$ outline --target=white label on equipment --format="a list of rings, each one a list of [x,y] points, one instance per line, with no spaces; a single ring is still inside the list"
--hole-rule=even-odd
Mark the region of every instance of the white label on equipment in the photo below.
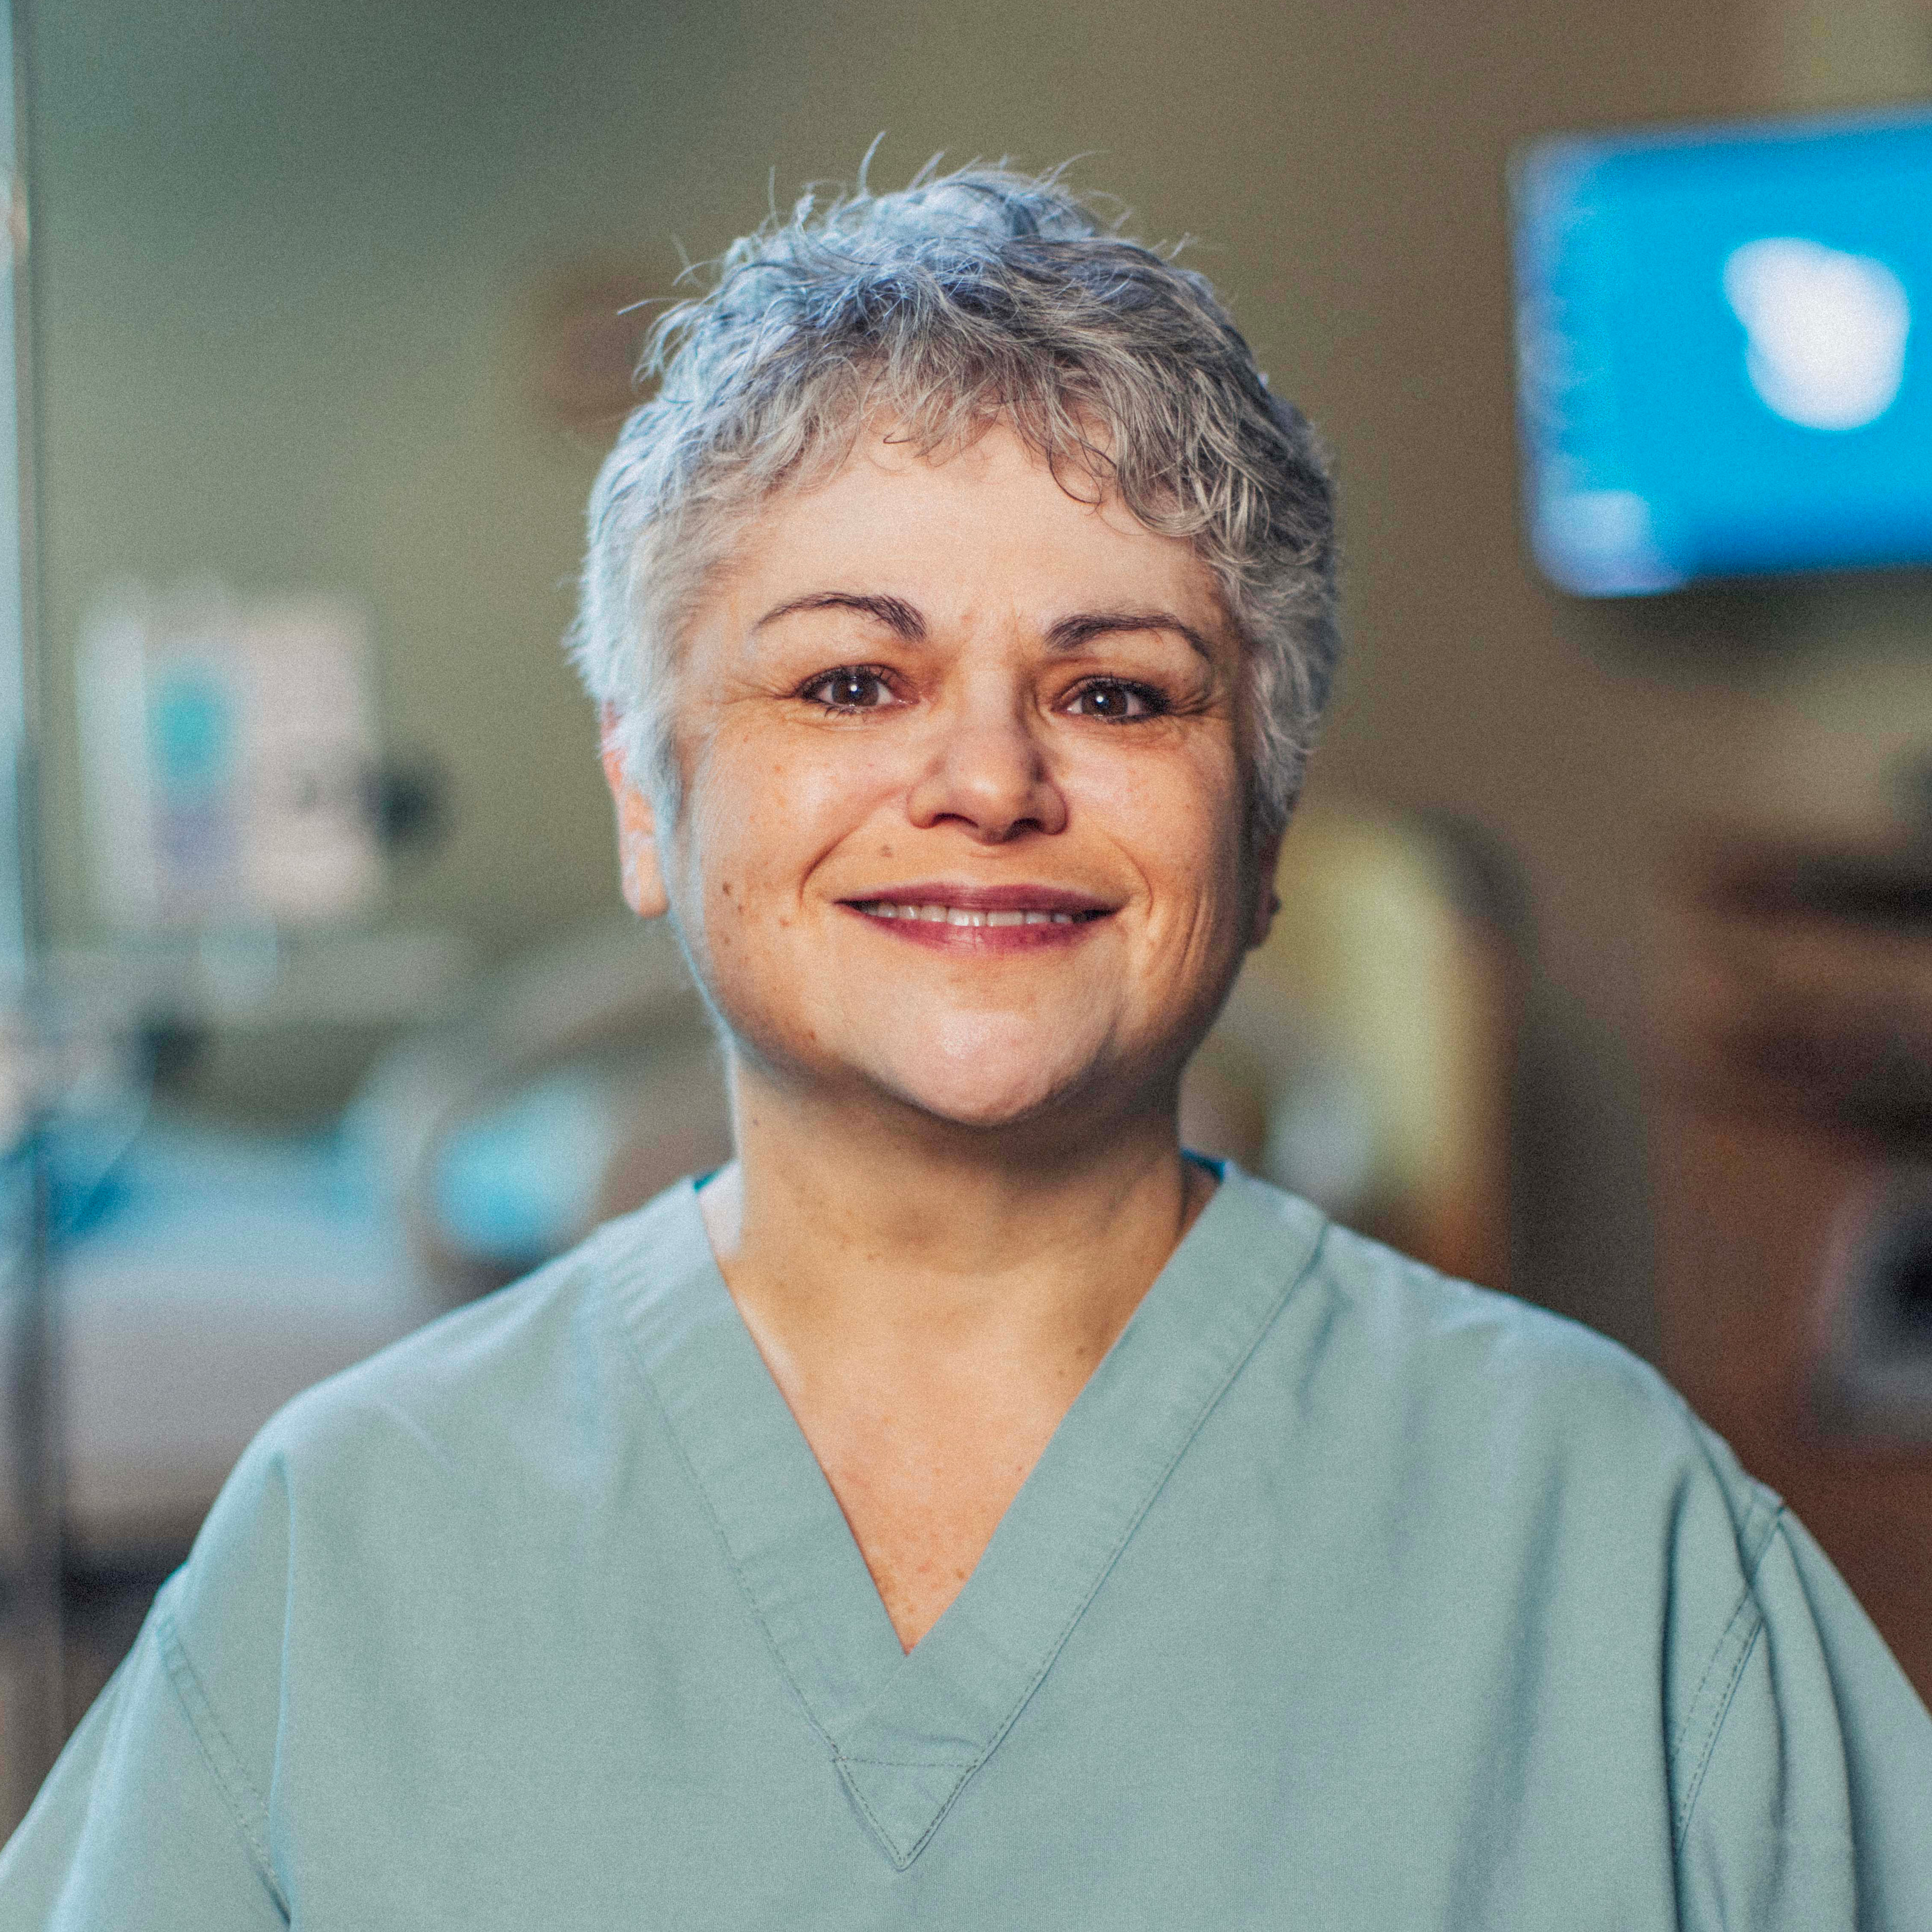
[[[307,920],[353,914],[380,891],[382,868],[365,791],[376,750],[365,624],[352,606],[317,598],[235,603],[212,587],[160,600],[124,592],[91,623],[81,662],[82,723],[99,896],[109,923],[121,929],[176,928],[239,920]]]

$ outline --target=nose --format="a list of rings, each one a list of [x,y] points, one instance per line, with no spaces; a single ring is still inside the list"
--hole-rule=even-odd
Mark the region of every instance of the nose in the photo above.
[[[1027,705],[1015,694],[988,691],[948,707],[933,721],[935,738],[928,761],[912,787],[907,805],[910,817],[921,830],[953,822],[982,844],[1002,844],[1028,829],[1052,835],[1064,830],[1067,820],[1066,805]]]

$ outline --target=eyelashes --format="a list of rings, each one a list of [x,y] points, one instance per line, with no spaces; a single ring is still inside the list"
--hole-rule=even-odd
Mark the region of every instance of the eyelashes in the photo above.
[[[1093,678],[1077,685],[1058,708],[1072,715],[1122,723],[1166,715],[1174,708],[1166,695],[1154,687],[1131,680],[1114,678]]]
[[[1094,676],[1079,681],[1053,707],[1062,714],[1111,723],[1130,723],[1170,715],[1177,707],[1167,694],[1156,687],[1134,680]],[[906,702],[895,688],[891,674],[876,665],[854,664],[819,673],[796,688],[794,697],[835,716],[854,716],[898,706]]]
[[[854,664],[818,674],[798,688],[796,696],[837,715],[855,715],[865,711],[883,709],[901,702],[886,673],[878,667]]]

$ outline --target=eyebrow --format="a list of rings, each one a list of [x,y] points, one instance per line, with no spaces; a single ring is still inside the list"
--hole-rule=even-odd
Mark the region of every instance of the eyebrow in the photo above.
[[[1214,662],[1212,649],[1204,636],[1169,611],[1154,610],[1078,613],[1058,620],[1049,629],[1046,638],[1050,648],[1060,653],[1076,650],[1096,638],[1111,634],[1166,631],[1180,636],[1204,662]],[[900,598],[890,596],[828,591],[812,593],[783,602],[763,615],[754,626],[754,630],[796,613],[824,610],[848,610],[874,619],[908,642],[923,641],[927,628],[918,610]]]
[[[1179,635],[1205,662],[1214,663],[1213,651],[1206,638],[1170,612],[1158,610],[1078,613],[1057,622],[1047,633],[1050,646],[1057,651],[1072,651],[1097,637],[1120,633],[1167,632]]]
[[[829,591],[808,594],[780,604],[760,617],[752,628],[756,630],[794,614],[818,610],[849,610],[870,617],[890,628],[902,639],[909,642],[921,641],[926,635],[925,622],[917,610],[902,599],[893,596]]]

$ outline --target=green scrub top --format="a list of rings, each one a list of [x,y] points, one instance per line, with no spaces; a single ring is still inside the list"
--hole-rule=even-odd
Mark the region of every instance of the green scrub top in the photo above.
[[[955,1603],[912,1653],[903,1654],[837,1504],[728,1295],[687,1182],[520,1286],[460,1311],[292,1404],[248,1450],[179,1572],[0,1862],[0,1928],[1932,1928],[1932,1720],[1816,1546],[1652,1372],[1610,1343],[1522,1304],[1442,1280],[1232,1168],[1048,1445]]]

